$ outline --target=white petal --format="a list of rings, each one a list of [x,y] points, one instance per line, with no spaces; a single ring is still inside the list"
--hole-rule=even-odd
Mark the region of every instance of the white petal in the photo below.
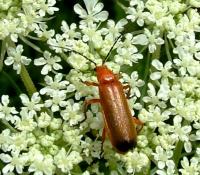
[[[22,56],[21,58],[21,62],[25,65],[29,65],[31,61],[31,59],[29,59],[26,57]]]
[[[21,94],[20,97],[23,104],[26,105],[28,102],[29,104],[29,99],[27,95],[25,94]]]
[[[49,71],[53,70],[52,69],[51,66],[47,65],[46,65],[42,68],[41,73],[43,75],[47,75]]]
[[[97,5],[99,4],[97,4],[98,0],[93,0],[87,1],[89,0],[84,0],[85,5],[88,12],[88,14],[92,14],[91,13],[95,7]]]
[[[154,53],[154,52],[156,49],[156,45],[154,44],[149,44],[149,51],[150,53]]]
[[[96,15],[95,16],[96,19],[98,19],[98,21],[105,21],[108,17],[108,12],[107,11],[103,11],[101,12]]]
[[[188,154],[189,153],[192,151],[192,147],[191,142],[185,142],[184,145],[185,150]]]
[[[198,53],[195,53],[195,57],[199,60],[200,60],[200,52],[196,52]]]
[[[7,65],[10,65],[14,63],[14,58],[12,57],[7,57],[5,61],[3,62]]]
[[[75,4],[74,9],[75,12],[80,15],[81,19],[82,18],[86,16],[87,16],[87,11],[86,13],[85,9],[84,9],[79,5],[81,4]]]
[[[51,108],[52,112],[55,112],[59,110],[59,106],[54,104],[53,104]]]
[[[150,78],[153,80],[157,80],[161,78],[161,76],[160,72],[155,72],[151,74],[150,73]]]
[[[9,104],[9,96],[7,95],[2,95],[1,100],[3,105],[6,106]]]
[[[138,35],[134,37],[133,38],[133,44],[146,45],[148,44],[148,40],[146,36],[147,35],[141,34],[139,35]]]
[[[0,153],[0,159],[4,162],[6,163],[11,162],[12,159],[10,155],[2,153],[1,155]]]
[[[55,70],[59,70],[63,68],[62,67],[60,64],[55,63],[53,66],[53,67]]]
[[[34,60],[34,65],[38,65],[38,66],[46,64],[46,60],[42,57]]]
[[[157,40],[156,38],[156,43],[157,45],[161,45],[164,44],[164,40],[162,38],[158,38]]]
[[[162,70],[163,69],[163,65],[158,59],[154,59],[152,62],[152,65],[158,70]]]
[[[137,23],[141,28],[144,24],[144,20],[142,19],[138,19],[137,22]]]

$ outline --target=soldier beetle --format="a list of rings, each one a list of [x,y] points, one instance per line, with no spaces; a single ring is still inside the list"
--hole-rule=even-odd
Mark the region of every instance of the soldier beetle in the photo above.
[[[115,42],[108,53],[101,66],[98,66],[92,61],[96,66],[95,70],[98,82],[99,83],[93,82],[87,82],[89,81],[82,82],[88,86],[94,86],[98,87],[99,91],[99,99],[92,99],[84,101],[84,114],[86,120],[86,114],[88,105],[95,103],[100,103],[103,112],[104,120],[104,128],[102,134],[102,147],[107,133],[112,145],[118,153],[124,154],[125,153],[136,146],[137,134],[143,128],[143,123],[139,120],[134,117],[132,117],[130,109],[128,105],[128,102],[126,98],[124,90],[128,89],[128,95],[130,92],[130,85],[123,85],[119,80],[118,75],[114,74],[105,64],[105,62],[114,46],[118,40],[121,36],[115,41]],[[138,131],[135,124],[142,126]]]
[[[131,115],[131,111],[128,105],[128,102],[126,98],[124,90],[128,90],[128,97],[130,92],[130,85],[123,85],[119,80],[118,75],[114,74],[105,64],[106,61],[114,46],[121,37],[121,34],[116,40],[103,61],[102,66],[97,66],[95,62],[78,52],[67,48],[68,50],[73,52],[82,56],[94,64],[95,64],[96,68],[95,69],[98,83],[95,82],[81,81],[88,86],[94,86],[98,87],[99,91],[99,99],[95,99],[85,100],[84,105],[84,114],[85,118],[82,122],[87,118],[86,112],[89,105],[96,103],[100,103],[103,112],[104,120],[104,126],[102,134],[102,150],[103,148],[103,144],[105,140],[107,134],[110,141],[113,147],[118,153],[124,154],[135,147],[137,142],[137,135],[143,126],[143,122],[136,118]],[[142,125],[138,130],[136,127],[136,125]]]

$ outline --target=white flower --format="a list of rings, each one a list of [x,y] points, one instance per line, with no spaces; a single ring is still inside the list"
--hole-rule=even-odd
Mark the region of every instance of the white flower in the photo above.
[[[131,67],[133,63],[137,63],[139,59],[141,59],[144,57],[140,54],[136,52],[138,52],[138,49],[136,47],[133,47],[129,48],[117,48],[117,53],[119,54],[115,55],[115,62],[121,65],[126,64],[130,65]]]
[[[11,134],[11,131],[8,129],[3,130],[0,134],[0,146],[1,150],[3,150],[5,152],[10,151],[10,147],[9,147],[11,142],[12,142],[10,134]]]
[[[148,44],[149,51],[150,53],[154,53],[155,49],[156,51],[156,46],[159,45],[160,45],[164,44],[164,40],[160,37],[160,31],[158,30],[153,30],[151,34],[151,31],[149,29],[145,28],[144,30],[144,34],[142,34],[138,35],[133,38],[134,44],[146,45]]]
[[[62,123],[62,119],[58,118],[54,118],[51,120],[50,127],[52,130],[56,130],[60,128],[61,128]]]
[[[40,7],[39,10],[39,14],[41,17],[45,16],[46,12],[50,15],[53,15],[54,13],[54,11],[58,11],[59,9],[57,7],[53,7],[56,3],[56,1],[54,0],[49,0],[45,1],[39,1],[38,6]]]
[[[158,164],[158,168],[161,169],[163,169],[166,165],[168,161],[172,161],[169,159],[172,158],[173,154],[173,151],[169,150],[167,150],[165,151],[161,146],[157,146],[156,149],[156,153],[152,153],[152,156],[153,154],[155,160],[156,160]]]
[[[39,58],[34,60],[34,64],[37,66],[39,66],[44,65],[41,71],[41,74],[46,75],[48,74],[48,72],[56,70],[55,71],[62,69],[62,66],[59,64],[57,63],[61,61],[60,57],[56,56],[52,57],[50,52],[46,51],[44,53],[44,57]]]
[[[31,117],[32,117],[37,114],[38,110],[39,112],[43,106],[43,104],[40,104],[41,99],[38,92],[37,92],[33,94],[30,100],[29,101],[29,97],[25,94],[21,94],[20,97],[22,102],[25,107],[20,108],[22,109],[22,111],[26,111],[29,115]]]
[[[42,146],[45,147],[52,147],[52,145],[53,145],[56,138],[55,139],[55,135],[52,134],[52,136],[46,135],[42,135],[39,137],[39,141]]]
[[[46,112],[42,112],[38,118],[38,122],[37,120],[38,124],[38,127],[43,128],[45,128],[50,125],[52,119],[51,116],[49,116]]]
[[[70,57],[69,55],[67,62],[68,60],[68,63],[72,65],[74,69],[81,70],[83,71],[88,69],[89,65],[88,64],[88,60],[87,60],[82,56],[78,54],[72,53],[71,53]]]
[[[77,151],[72,151],[68,153],[66,153],[66,151],[63,147],[54,158],[54,162],[58,167],[59,168],[60,168],[63,173],[68,173],[69,175],[70,171],[71,170],[72,170],[74,166],[81,162],[82,161],[82,157],[80,155]]]
[[[195,7],[199,8],[200,6],[200,2],[197,0],[189,0],[189,4]]]
[[[148,158],[144,153],[140,152],[140,153],[136,151],[131,152],[130,150],[128,153],[122,156],[119,156],[122,158],[120,158],[125,164],[126,169],[128,173],[133,174],[137,173],[135,172],[139,172],[143,169],[142,168],[146,167],[149,162],[149,159]]]
[[[69,51],[73,48],[71,48],[73,45],[74,41],[72,40],[70,40],[63,37],[66,37],[65,34],[61,35],[60,34],[56,34],[55,36],[55,40],[54,38],[49,38],[47,42],[52,49],[55,50],[56,53],[62,53],[64,49],[65,50],[66,50],[67,53]],[[48,55],[47,56],[48,57],[50,56],[48,56],[50,53],[46,51]]]
[[[161,99],[165,101],[167,101],[169,98],[170,89],[170,85],[168,81],[166,80],[162,80],[161,82],[160,89],[158,91],[157,96]]]
[[[54,91],[52,95],[51,93],[51,99],[45,101],[45,107],[51,107],[52,112],[54,112],[58,111],[60,107],[63,107],[67,105],[67,101],[65,101],[66,96],[66,92],[63,90],[61,91]]]
[[[160,169],[155,172],[159,175],[170,175],[175,174],[175,164],[173,160],[169,160],[166,162],[166,166],[165,169]]]
[[[189,125],[182,126],[181,124],[182,120],[182,117],[178,116],[175,116],[173,122],[174,120],[174,124],[175,125],[171,126],[170,132],[173,132],[173,134],[172,134],[174,139],[176,140],[180,140],[184,142],[184,146],[186,150],[190,150],[191,145],[187,145],[190,143],[188,143],[189,141],[189,135],[192,129],[193,128]],[[189,148],[187,147],[189,146]]]
[[[22,64],[27,65],[29,65],[31,61],[31,59],[26,58],[28,57],[22,56],[23,48],[23,46],[21,45],[19,45],[15,48],[8,48],[8,56],[5,61],[6,66],[7,65],[12,65],[13,63],[13,69],[17,71],[17,73],[18,75],[21,71],[21,66]]]
[[[34,172],[35,175],[53,175],[55,170],[55,165],[53,163],[53,159],[51,155],[47,155],[45,156],[38,152],[36,152],[34,156],[35,157],[31,157],[31,163],[28,169],[29,172]]]
[[[72,148],[78,149],[76,148],[78,147],[79,149],[79,146],[81,142],[82,135],[80,135],[80,130],[78,129],[74,129],[72,130],[69,126],[65,125],[63,129],[64,130],[63,133],[64,140],[67,144],[71,144]]]
[[[143,101],[146,103],[149,103],[155,106],[157,105],[162,108],[166,108],[167,105],[166,104],[164,101],[161,101],[162,97],[162,92],[160,98],[157,94],[156,96],[156,91],[154,86],[152,85],[154,84],[148,83],[149,90],[147,90],[147,92],[148,96],[143,97]]]
[[[175,84],[171,86],[171,91],[169,92],[170,102],[172,106],[177,106],[178,101],[183,101],[183,100],[185,97],[185,92],[181,90],[181,85],[178,83],[179,84]]]
[[[128,75],[124,73],[122,74],[123,78],[123,81],[129,84],[127,85],[130,85],[130,94],[131,96],[136,95],[136,97],[140,97],[141,95],[139,88],[143,86],[144,85],[144,81],[140,80],[138,76],[138,73],[135,71],[133,72],[132,73],[129,77]]]
[[[62,81],[63,75],[64,74],[59,73],[55,75],[54,79],[48,75],[44,78],[46,84],[45,87],[40,90],[40,94],[45,95],[43,94],[51,95],[54,91],[58,90],[67,89],[67,92],[71,92],[74,91],[74,87],[71,83],[69,86],[69,82],[65,80]]]
[[[78,14],[80,15],[78,16],[84,20],[80,21],[84,24],[90,24],[94,22],[102,22],[106,20],[108,16],[108,12],[104,11],[100,11],[103,9],[103,3],[98,3],[98,0],[93,0],[87,1],[89,0],[84,0],[84,1],[87,11],[80,6],[80,4],[76,4],[74,7],[74,11]]]
[[[195,175],[199,175],[200,171],[199,167],[199,163],[197,159],[196,158],[192,158],[190,161],[190,163],[187,157],[183,157],[183,160],[181,162],[182,168],[178,170],[183,174],[181,175],[191,175],[189,174]]]
[[[72,126],[76,124],[77,124],[84,119],[84,115],[82,114],[82,110],[80,109],[82,109],[79,103],[75,103],[72,101],[68,101],[67,105],[65,109],[66,110],[61,111],[61,116],[62,116],[64,120],[68,121],[70,126]]]
[[[9,147],[12,151],[13,152],[17,151],[26,150],[27,148],[28,143],[29,141],[29,137],[28,139],[29,135],[25,132],[27,131],[22,131],[24,132],[19,132],[12,134],[11,138],[11,142],[9,146]]]
[[[15,115],[18,114],[18,113],[15,108],[16,107],[11,107],[7,106],[9,105],[9,96],[7,95],[3,95],[1,96],[0,111],[0,119],[4,119],[8,121],[11,121],[11,123],[15,123],[16,120],[18,120],[18,117]]]
[[[16,122],[15,126],[18,130],[25,131],[33,131],[37,126],[37,124],[31,116],[25,111],[24,111],[20,113],[21,117],[22,118],[19,118]]]
[[[178,58],[173,60],[173,62],[174,62],[176,66],[178,66],[180,74],[183,76],[184,75],[188,72],[189,74],[194,76],[195,75],[199,73],[199,65],[198,61],[197,61],[193,59],[193,55],[190,53],[186,51],[182,48],[178,48],[173,52],[178,53],[179,57],[179,60]]]
[[[170,70],[172,67],[172,63],[171,61],[167,61],[163,67],[163,65],[159,60],[155,59],[152,62],[152,64],[158,71],[151,73],[150,78],[153,80],[157,80],[161,78],[166,79],[169,77],[169,78],[173,78],[175,77],[175,73],[174,72],[170,72]]]
[[[77,29],[77,25],[74,23],[70,24],[70,26],[68,25],[66,21],[62,21],[62,23],[61,30],[63,31],[63,35],[62,36],[67,39],[70,38],[68,39],[80,38],[81,36],[80,32],[76,32],[75,30]]]
[[[8,154],[3,154],[5,153],[0,154],[0,159],[7,164],[3,167],[2,172],[5,174],[11,172],[13,172],[14,169],[16,169],[16,172],[20,174],[23,172],[23,169],[27,161],[27,157],[20,154],[18,153],[20,152],[11,152],[12,156],[11,156]]]
[[[165,121],[169,119],[169,115],[172,114],[168,111],[165,111],[161,113],[161,112],[160,108],[156,107],[151,109],[150,108],[150,112],[147,119],[149,127],[153,129],[165,127],[166,125],[167,124],[163,121]]]
[[[97,28],[98,26],[96,24],[92,24],[92,25],[89,26],[91,27],[84,26],[82,27],[82,31],[84,35],[83,36],[83,40],[82,38],[83,42],[93,41],[91,42],[93,43],[95,48],[100,48],[103,40],[102,39],[102,33],[99,29],[98,31]]]
[[[104,30],[107,30],[108,34],[107,35],[114,37],[112,38],[116,38],[120,35],[120,31],[121,33],[124,29],[124,26],[128,23],[127,20],[123,19],[119,20],[115,25],[115,22],[112,20],[108,20],[107,24],[107,28]]]
[[[37,36],[41,38],[48,39],[54,36],[55,32],[53,29],[49,30],[47,30],[48,26],[46,24],[42,23],[38,25],[38,29],[37,27],[34,32],[38,35]]]
[[[131,20],[131,22],[135,22],[136,21],[139,26],[143,26],[144,25],[145,19],[148,19],[146,18],[152,14],[148,12],[144,12],[145,6],[143,1],[138,1],[138,2],[134,4],[133,4],[131,0],[130,4],[133,6],[127,8],[129,9],[125,12],[128,14],[126,18]],[[132,7],[136,4],[137,4],[137,7]]]

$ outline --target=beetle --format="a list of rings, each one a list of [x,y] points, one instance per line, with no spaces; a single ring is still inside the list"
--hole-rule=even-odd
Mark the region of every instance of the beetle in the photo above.
[[[105,140],[106,134],[107,134],[110,141],[115,150],[119,153],[124,154],[128,151],[132,149],[136,146],[137,134],[141,130],[143,126],[143,122],[136,118],[132,116],[124,90],[128,90],[128,94],[130,94],[130,85],[123,85],[119,80],[118,75],[114,74],[105,64],[105,62],[114,46],[119,38],[118,38],[113,45],[110,50],[103,62],[101,66],[96,66],[95,70],[98,82],[99,83],[93,82],[87,82],[89,81],[82,82],[88,86],[94,86],[98,87],[99,93],[99,99],[92,99],[84,101],[84,111],[85,119],[87,118],[86,114],[88,105],[98,103],[101,105],[104,118],[104,128],[102,134],[102,147]],[[138,129],[136,128],[136,124],[142,126]]]
[[[95,69],[98,83],[94,82],[85,81],[81,81],[88,86],[94,86],[98,87],[99,91],[99,99],[95,99],[85,100],[83,108],[85,118],[81,122],[81,123],[85,121],[87,117],[86,113],[89,105],[96,103],[99,103],[102,107],[102,111],[104,118],[104,126],[102,134],[102,150],[103,148],[103,144],[105,140],[107,134],[114,149],[119,153],[124,154],[135,147],[137,142],[137,135],[143,127],[143,122],[136,118],[131,115],[131,111],[128,105],[128,102],[124,90],[128,90],[128,97],[130,93],[130,85],[124,85],[119,81],[119,77],[110,70],[105,64],[106,61],[114,46],[121,37],[121,34],[116,40],[110,49],[107,55],[103,61],[101,66],[97,66],[95,62],[78,52],[69,48],[63,48],[73,52],[82,56],[86,59],[96,65]],[[137,130],[136,125],[142,126]],[[56,47],[58,46],[53,46]]]

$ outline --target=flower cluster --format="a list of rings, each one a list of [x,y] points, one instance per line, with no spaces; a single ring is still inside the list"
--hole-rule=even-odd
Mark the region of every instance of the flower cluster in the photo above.
[[[0,130],[0,167],[2,167],[0,174],[31,174],[38,175],[69,174],[86,175],[95,174],[102,175],[108,173],[112,175],[131,174],[185,175],[192,174],[196,175],[200,174],[200,148],[198,144],[200,139],[200,44],[199,39],[196,33],[200,31],[200,15],[198,11],[200,4],[198,0],[183,1],[179,0],[149,0],[145,1],[139,0],[129,0],[128,4],[118,3],[124,12],[124,18],[117,21],[109,19],[109,14],[104,9],[104,4],[96,0],[83,0],[84,8],[79,4],[74,5],[74,11],[81,19],[79,23],[69,24],[63,20],[60,27],[60,33],[56,33],[53,29],[49,30],[46,21],[52,18],[48,16],[59,10],[55,5],[56,0],[24,0],[0,1],[0,41],[2,39],[0,69],[5,62],[6,69],[11,68],[6,66],[12,66],[23,82],[23,90],[16,101],[11,95],[1,94],[0,109],[0,122],[2,126]],[[133,116],[137,117],[145,124],[137,136],[137,147],[123,155],[116,152],[107,138],[102,146],[101,140],[104,124],[103,113],[100,105],[93,104],[88,109],[85,116],[83,109],[85,99],[99,98],[98,88],[84,85],[83,81],[98,82],[93,68],[103,63],[116,74],[119,74],[120,83],[130,85],[130,91],[127,99]],[[23,52],[25,47],[17,42],[22,40],[26,45],[36,50],[41,56],[29,58]],[[27,71],[28,66],[33,66],[41,81],[37,87],[31,79],[32,73]],[[48,44],[48,48],[43,51],[28,38]],[[136,26],[132,31],[127,30],[127,26]],[[64,70],[67,64],[69,72]],[[14,84],[18,89],[18,84]]]

